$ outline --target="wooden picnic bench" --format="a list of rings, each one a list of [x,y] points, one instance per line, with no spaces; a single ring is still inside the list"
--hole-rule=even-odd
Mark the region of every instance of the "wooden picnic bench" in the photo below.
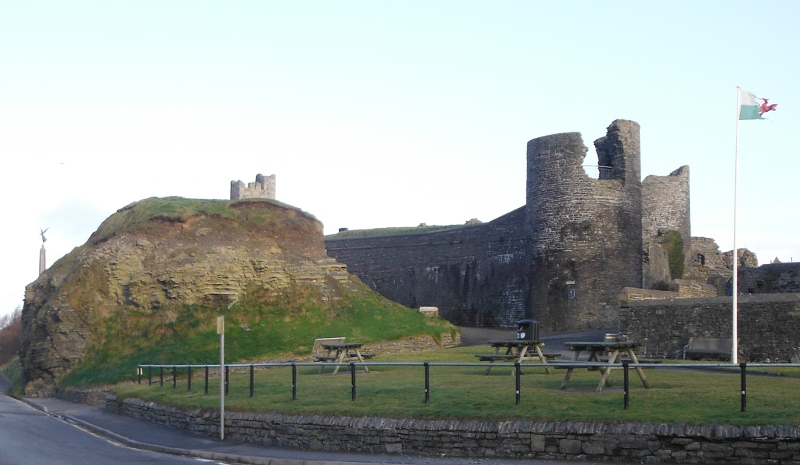
[[[632,362],[645,388],[649,390],[649,384],[640,366],[634,350],[642,345],[632,341],[609,341],[607,342],[566,342],[565,344],[573,353],[572,361],[568,362],[558,362],[568,368],[563,382],[560,389],[565,389],[569,382],[570,377],[574,367],[568,365],[580,365],[579,358],[582,351],[589,352],[588,362],[596,362],[601,363],[601,357],[606,351],[608,354],[608,359],[607,363],[610,365],[621,363],[621,352],[627,355]],[[598,368],[588,366],[589,371],[599,369],[601,372],[601,379],[596,390],[599,392],[606,386],[610,386],[609,378],[612,366]]]
[[[359,361],[363,364],[365,358],[372,358],[376,354],[361,354],[360,349],[363,343],[351,342],[347,343],[343,342],[326,342],[320,344],[320,347],[326,351],[325,355],[315,355],[316,360],[323,363],[335,363],[336,367],[334,368],[333,375],[337,374],[342,364],[346,361]],[[369,373],[369,368],[365,365],[362,366],[366,373]],[[320,374],[322,371],[323,366],[320,366]]]
[[[493,363],[496,361],[507,361],[522,362],[528,360],[538,360],[542,362],[547,373],[551,373],[547,365],[547,360],[559,357],[561,355],[552,353],[544,354],[541,349],[544,343],[536,340],[528,340],[514,339],[512,340],[497,340],[489,341],[489,345],[495,348],[494,353],[490,354],[476,354],[475,356],[481,361],[486,361]],[[492,366],[487,366],[486,375],[490,373]],[[505,353],[500,353],[502,347],[506,349]]]

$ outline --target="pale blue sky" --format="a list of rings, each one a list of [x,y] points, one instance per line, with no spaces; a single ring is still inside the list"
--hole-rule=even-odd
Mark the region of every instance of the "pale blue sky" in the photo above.
[[[768,121],[743,121],[740,135],[739,244],[757,252],[760,262],[800,260],[800,219],[796,204],[800,158],[795,140],[800,124],[800,27],[800,2],[655,2],[475,2],[462,1],[414,2],[260,1],[0,2],[0,149],[4,163],[0,193],[7,219],[2,238],[9,248],[0,275],[0,315],[11,311],[22,300],[25,285],[37,278],[39,227],[48,227],[49,262],[84,242],[106,215],[131,202],[156,195],[227,199],[230,179],[252,182],[257,173],[277,175],[277,198],[316,215],[330,234],[338,229],[461,223],[475,217],[485,222],[525,204],[525,144],[532,138],[559,132],[581,132],[590,151],[585,164],[597,164],[592,143],[615,118],[631,119],[641,124],[643,174],[665,175],[682,165],[691,166],[692,235],[714,237],[725,251],[732,247],[736,85],[780,104]]]

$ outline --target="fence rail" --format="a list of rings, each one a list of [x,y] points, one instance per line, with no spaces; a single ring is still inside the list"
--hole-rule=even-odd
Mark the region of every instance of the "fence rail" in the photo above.
[[[515,399],[518,406],[521,401],[521,363],[461,362],[332,362],[325,363],[314,362],[264,362],[248,364],[225,364],[225,396],[229,394],[230,369],[249,369],[250,385],[250,398],[254,397],[255,391],[254,372],[255,368],[292,367],[292,401],[297,399],[297,367],[348,367],[351,375],[351,400],[356,401],[356,369],[362,367],[397,366],[424,367],[425,403],[430,402],[430,367],[514,367],[515,383]],[[623,401],[624,409],[629,409],[629,368],[676,369],[692,370],[697,369],[723,369],[738,370],[741,378],[741,411],[746,412],[746,388],[747,368],[800,368],[800,363],[716,363],[679,364],[659,363],[645,363],[633,364],[627,361],[617,364],[600,362],[562,361],[553,361],[546,364],[523,364],[527,368],[549,367],[554,368],[566,368],[619,369],[623,370]],[[192,374],[194,369],[204,369],[204,392],[208,395],[209,376],[211,368],[220,371],[220,364],[142,364],[137,366],[138,383],[142,384],[145,368],[148,386],[153,384],[153,368],[159,370],[158,376],[160,387],[164,385],[164,369],[171,369],[173,390],[177,388],[177,369],[187,369],[187,390],[192,391]]]

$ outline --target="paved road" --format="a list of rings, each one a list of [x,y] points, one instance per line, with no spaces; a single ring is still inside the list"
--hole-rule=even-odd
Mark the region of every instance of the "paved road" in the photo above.
[[[70,465],[105,465],[114,463],[137,464],[198,464],[197,459],[159,454],[118,446],[57,419],[42,413],[21,402],[0,394],[0,464],[17,465],[65,464]]]

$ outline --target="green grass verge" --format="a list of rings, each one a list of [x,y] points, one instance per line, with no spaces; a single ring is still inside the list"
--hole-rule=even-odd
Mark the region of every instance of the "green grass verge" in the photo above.
[[[611,377],[613,387],[595,393],[600,373],[576,368],[566,390],[559,389],[566,370],[553,370],[547,375],[541,367],[525,365],[521,386],[521,405],[515,405],[515,384],[510,367],[495,367],[488,377],[482,367],[430,367],[430,403],[424,403],[424,372],[422,367],[373,367],[371,374],[357,373],[357,400],[352,402],[349,370],[332,377],[329,366],[322,375],[316,367],[298,367],[297,400],[291,400],[291,368],[256,369],[255,397],[249,398],[249,371],[233,372],[226,408],[239,411],[281,412],[288,414],[314,414],[428,418],[432,419],[537,420],[577,420],[594,421],[753,425],[762,424],[797,424],[800,420],[800,399],[796,394],[800,388],[800,378],[748,376],[748,412],[740,412],[740,378],[735,374],[669,369],[647,369],[645,373],[652,389],[643,389],[635,371],[631,371],[630,410],[623,409],[622,370],[615,370]],[[186,370],[180,370],[177,388],[172,387],[171,370],[166,370],[164,387],[159,386],[159,372],[153,371],[154,386],[147,386],[146,374],[142,385],[129,385],[114,389],[120,397],[137,397],[162,404],[191,408],[217,409],[219,402],[219,380],[213,375],[209,382],[209,395],[203,393],[203,371],[194,371],[192,392],[187,391]],[[378,356],[375,361],[473,362],[482,348],[468,347],[396,356]]]
[[[0,369],[6,378],[10,381],[11,385],[9,392],[9,394],[19,397],[24,396],[24,391],[25,381],[22,375],[22,368],[18,357],[16,357]]]

